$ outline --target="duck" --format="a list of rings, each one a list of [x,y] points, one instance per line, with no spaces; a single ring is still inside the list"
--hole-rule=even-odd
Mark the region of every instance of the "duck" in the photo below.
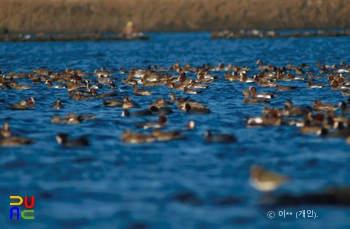
[[[151,87],[158,86],[162,84],[162,82],[158,81],[150,82],[145,79],[147,78],[142,78],[142,82],[141,80],[142,86],[147,87]],[[144,75],[144,77],[146,76],[148,75]]]
[[[339,125],[342,127],[336,129],[335,131],[330,132],[329,129],[325,128],[324,127],[319,130],[318,130],[316,134],[321,136],[322,137],[330,137],[341,138],[345,138],[349,136],[350,136],[350,128],[348,127],[344,127],[343,125]]]
[[[61,102],[60,98],[58,98],[55,103],[50,107],[53,109],[63,109],[64,108]]]
[[[252,83],[257,81],[253,78],[249,78],[245,73],[241,72],[240,75],[239,81],[243,83]]]
[[[158,142],[159,141],[168,141],[178,139],[185,139],[185,137],[180,133],[182,132],[176,131],[170,131],[164,132],[159,129],[154,129],[156,130],[153,130],[152,134]]]
[[[245,96],[243,102],[245,104],[255,104],[266,103],[270,103],[270,100],[265,99],[261,98],[263,99],[254,98],[250,98],[250,92],[249,90],[245,90],[241,93]]]
[[[275,86],[278,91],[291,91],[297,89],[297,86],[282,86],[278,84],[275,85],[277,86]]]
[[[74,99],[77,101],[82,101],[91,99],[93,97],[90,97],[82,95],[84,93],[80,91],[76,91],[73,96],[73,100]]]
[[[64,133],[60,133],[56,135],[56,139],[58,143],[64,147],[85,147],[90,146],[90,144],[88,138],[84,136],[82,136],[78,138],[71,140],[68,139],[68,134]]]
[[[111,89],[117,89],[117,88],[121,91],[118,87],[114,82],[112,79],[108,79],[108,83],[107,87]]]
[[[187,94],[199,94],[203,92],[200,90],[195,90],[191,89],[191,91],[186,85],[184,88],[184,93]]]
[[[10,137],[12,134],[10,130],[10,127],[8,123],[6,122],[5,122],[0,132],[0,135],[4,137]]]
[[[293,104],[291,100],[287,99],[285,102],[285,106],[283,110],[283,115],[288,116],[302,116],[306,115],[310,113],[310,110],[304,108],[293,106]]]
[[[133,133],[130,129],[126,129],[121,136],[121,140],[126,143],[130,143],[134,144],[141,143],[148,143],[156,141],[156,139],[155,137],[151,135],[147,135],[140,133]]]
[[[262,70],[266,69],[270,70],[268,69],[273,69],[273,66],[270,64],[266,66],[264,66],[262,61],[261,60],[257,60],[258,68],[258,69]]]
[[[125,101],[117,100],[104,100],[103,103],[106,107],[110,107],[123,106],[124,102]]]
[[[229,81],[239,81],[240,79],[238,76],[237,72],[232,72],[231,76],[228,71],[227,73],[226,71],[225,75],[225,79]]]
[[[205,89],[209,88],[209,85],[205,84],[196,83],[194,80],[190,80],[189,86],[188,87],[192,89],[196,89],[194,88],[201,89]]]
[[[33,140],[28,138],[16,136],[12,136],[4,137],[4,136],[0,134],[0,146],[7,147],[15,147],[19,146],[24,145],[34,144],[36,142]]]
[[[186,113],[193,114],[206,114],[211,113],[210,109],[209,109],[205,107],[192,107],[189,103],[185,103],[182,108],[182,111],[183,109]]]
[[[12,88],[19,90],[24,90],[29,89],[32,87],[28,85],[19,84],[15,81],[12,81],[10,85],[11,85]]]
[[[123,103],[122,107],[125,109],[136,108],[140,107],[139,104],[135,103],[137,102],[132,101],[128,95],[125,95],[123,99]]]
[[[155,64],[152,66],[154,71],[156,72],[160,72],[158,71],[163,72],[167,71],[167,69],[163,67],[164,68],[158,68],[156,64]]]
[[[19,104],[13,104],[9,106],[10,109],[17,110],[24,110],[28,109],[27,103],[26,100],[21,100]]]
[[[259,191],[264,192],[270,192],[275,190],[290,180],[288,177],[269,171],[258,165],[253,165],[250,170],[250,174],[249,181],[252,187]]]
[[[187,125],[182,128],[184,130],[193,130],[195,127],[195,121],[194,120],[190,120]]]
[[[347,103],[343,102],[339,102],[339,103],[338,107],[341,109],[341,113],[344,117],[345,114],[350,114],[350,107],[347,107]]]
[[[79,88],[83,88],[87,86],[83,84],[78,84],[76,80],[71,81],[69,82],[67,87],[68,91],[72,91],[77,89]]]
[[[108,77],[113,75],[114,73],[114,71],[106,71],[108,70],[104,67],[101,67],[101,70],[95,70],[94,73],[95,76],[99,76],[101,75],[105,77]]]
[[[276,85],[276,83],[272,81],[268,80],[264,80],[261,78],[256,79],[258,80],[258,86],[265,87],[275,87]]]
[[[122,111],[122,115],[121,115],[122,117],[131,116],[143,116],[156,115],[160,114],[160,109],[156,108],[158,107],[153,106],[148,109],[145,109],[137,111],[131,114],[130,113],[128,110],[124,110]]]
[[[349,70],[347,69],[340,69],[335,65],[332,66],[333,72],[340,73],[349,73]]]
[[[143,95],[147,96],[152,94],[152,92],[148,90],[139,90],[136,84],[134,85],[133,86],[134,94],[137,95]]]
[[[151,121],[147,122],[143,122],[135,123],[135,126],[138,128],[148,129],[149,128],[161,128],[166,126],[167,118],[166,116],[162,115],[158,118],[157,122]]]
[[[51,80],[46,80],[45,82],[46,86],[47,84],[49,88],[62,89],[67,89],[67,85],[65,84],[59,84],[53,85]]]
[[[254,86],[251,86],[250,85],[249,90],[251,93],[251,98],[263,98],[268,99],[275,98],[276,96],[276,94],[275,93],[267,92],[262,93],[258,94],[257,95],[257,90]]]
[[[309,80],[308,83],[307,89],[308,88],[322,88],[326,86],[323,84],[313,84],[313,82]]]
[[[308,74],[308,78],[313,79],[320,79],[324,77],[320,76],[317,76],[313,75],[311,72]]]
[[[329,69],[333,67],[330,65],[321,65],[321,63],[320,62],[316,62],[316,66],[321,69],[323,68],[328,69]]]
[[[320,100],[315,100],[313,104],[313,109],[316,111],[321,111],[326,110],[324,111],[333,110],[337,110],[338,108],[337,106],[329,104],[322,103]]]
[[[235,136],[231,134],[222,134],[213,136],[210,131],[208,131],[208,130],[204,132],[205,140],[206,142],[210,142],[227,143],[233,143],[237,142],[237,140]]]
[[[156,98],[156,102],[148,105],[149,107],[154,106],[158,108],[164,107],[169,105],[173,105],[173,103],[172,102],[164,101],[166,100],[162,98],[158,98],[157,100]]]
[[[99,95],[96,90],[97,89],[91,88],[90,90],[90,94],[91,93],[93,97],[98,98],[104,98],[117,96],[117,93],[115,92],[107,92]]]

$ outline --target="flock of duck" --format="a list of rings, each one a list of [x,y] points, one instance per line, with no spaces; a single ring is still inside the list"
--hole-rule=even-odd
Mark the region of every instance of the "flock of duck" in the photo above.
[[[267,106],[278,94],[297,89],[297,86],[281,86],[282,81],[304,81],[305,89],[316,90],[324,87],[339,91],[339,95],[350,96],[349,65],[342,61],[339,65],[323,65],[317,61],[316,69],[304,64],[295,67],[289,63],[285,66],[263,65],[262,61],[258,59],[257,64],[258,73],[254,75],[249,74],[250,68],[242,66],[225,65],[221,63],[216,67],[205,64],[199,67],[193,67],[189,64],[182,66],[177,62],[168,68],[159,68],[155,65],[142,69],[132,68],[128,70],[120,66],[119,72],[125,76],[120,82],[131,87],[133,92],[119,100],[115,98],[120,87],[116,84],[115,71],[110,71],[103,67],[92,74],[68,68],[62,72],[55,72],[43,69],[35,69],[33,73],[26,73],[0,72],[0,90],[23,90],[30,89],[31,85],[22,84],[18,82],[23,79],[30,80],[32,84],[46,84],[48,90],[66,90],[70,99],[77,101],[102,99],[102,104],[107,107],[119,107],[123,109],[121,116],[145,116],[154,115],[159,116],[157,120],[135,123],[135,128],[146,129],[154,129],[151,133],[145,133],[128,129],[123,132],[119,139],[126,143],[143,143],[181,139],[185,139],[184,131],[192,131],[195,127],[195,120],[191,120],[187,125],[176,131],[165,131],[169,115],[173,113],[175,107],[183,113],[205,115],[211,113],[210,108],[201,102],[192,99],[187,95],[198,94],[211,87],[211,83],[223,77],[226,81],[247,84],[247,88],[242,93],[242,104],[266,104],[261,117],[246,117],[246,126],[271,126],[288,125],[300,127],[301,133],[310,134],[317,134],[324,137],[343,137],[350,145],[350,119],[345,116],[350,113],[349,100],[341,101],[337,105],[324,103],[318,99],[314,101],[312,108],[294,106],[291,99],[286,100],[283,108],[274,108]],[[274,175],[260,167],[253,167],[251,171],[252,186],[261,191],[271,191],[288,180]],[[20,136],[14,136],[8,123],[4,123],[0,133],[0,146],[9,147],[35,143],[35,140]],[[152,90],[145,89],[145,88],[164,87],[169,89],[169,98],[158,98],[152,103],[147,105],[139,104],[133,101],[133,96],[152,96]],[[56,141],[64,147],[82,147],[90,145],[89,138],[82,136],[75,139],[70,139],[67,133],[57,133]],[[96,115],[85,114],[81,115],[70,113],[65,118],[55,115],[51,118],[51,122],[57,124],[78,124],[86,120],[95,119]],[[203,133],[206,142],[235,143],[239,140],[233,134],[213,134],[208,130]],[[35,98],[31,97],[16,104],[10,104],[8,109],[17,110],[35,109]],[[60,98],[56,98],[56,101],[52,101],[51,109],[65,109]],[[315,83],[316,79],[328,78],[329,85]],[[275,92],[259,92],[265,87],[273,88]],[[183,92],[184,97],[175,97],[174,90]],[[109,88],[109,92],[102,93],[98,92],[102,88]],[[144,110],[139,108],[148,106]],[[340,110],[339,114],[335,113]]]
[[[103,104],[107,107],[114,107],[119,106],[123,108],[122,116],[135,116],[158,115],[159,120],[142,123],[134,123],[137,128],[154,128],[153,134],[146,134],[126,129],[120,139],[126,143],[137,143],[172,140],[185,138],[181,131],[187,131],[195,128],[195,121],[192,121],[180,131],[161,131],[167,125],[167,115],[172,114],[174,105],[183,112],[190,114],[207,114],[212,111],[204,104],[189,97],[176,97],[172,90],[183,91],[184,95],[199,94],[210,87],[211,83],[221,77],[226,79],[227,81],[245,83],[252,85],[242,92],[244,104],[267,104],[280,93],[296,90],[298,86],[281,86],[279,82],[299,80],[304,81],[306,89],[316,89],[327,87],[333,90],[339,90],[343,96],[350,96],[350,83],[347,79],[349,72],[350,66],[342,61],[339,67],[335,65],[323,65],[317,62],[316,66],[320,75],[314,75],[311,67],[304,64],[295,67],[289,63],[285,66],[280,67],[269,64],[264,66],[261,60],[257,60],[257,67],[260,71],[253,76],[249,76],[250,68],[242,66],[225,65],[221,63],[215,68],[208,64],[193,68],[189,63],[181,67],[178,62],[168,68],[159,68],[155,65],[146,69],[138,69],[132,68],[128,71],[122,67],[118,71],[126,76],[120,83],[131,85],[133,96],[151,96],[153,91],[144,88],[161,87],[167,87],[170,91],[169,95],[170,101],[163,98],[157,98],[154,103],[149,104],[147,109],[138,110],[132,113],[131,109],[143,107],[133,101],[130,95],[125,95],[121,101],[113,98],[118,95],[115,89],[119,89],[113,76],[117,71],[109,71],[104,67],[91,74],[78,70],[67,69],[63,72],[54,72],[50,70],[35,69],[33,73],[20,73],[16,74],[12,72],[4,73],[0,70],[0,82],[2,90],[20,90],[31,89],[30,85],[20,84],[18,81],[24,78],[31,80],[32,84],[45,83],[50,90],[59,89],[67,90],[70,99],[78,101],[84,100],[103,99]],[[322,136],[337,137],[346,137],[346,143],[350,143],[350,121],[346,116],[350,111],[348,105],[350,101],[340,101],[338,105],[326,104],[318,100],[314,101],[312,109],[295,106],[289,98],[282,109],[268,107],[264,107],[262,116],[246,118],[247,126],[267,126],[294,125],[300,127],[301,133],[314,133]],[[34,143],[34,140],[12,135],[8,123],[5,123],[0,136],[0,146],[14,146]],[[85,120],[95,118],[95,115],[78,115],[71,113],[64,117],[52,116],[51,123],[66,124],[78,124]],[[69,140],[66,134],[57,134],[57,141],[64,146],[89,146],[89,140],[83,137],[73,140]],[[234,135],[213,135],[208,130],[204,134],[206,141],[233,143],[238,141]],[[20,110],[31,109],[35,108],[35,99],[32,97],[17,104],[10,104],[9,109]],[[62,102],[59,97],[51,106],[52,109],[64,109]],[[320,78],[328,77],[329,85],[319,84],[313,82]],[[275,92],[258,92],[265,87],[275,88]],[[98,93],[98,89],[105,88],[113,89],[109,92]],[[198,77],[188,77],[189,71]],[[337,109],[342,110],[340,115],[334,114]],[[303,117],[294,120],[288,117]]]

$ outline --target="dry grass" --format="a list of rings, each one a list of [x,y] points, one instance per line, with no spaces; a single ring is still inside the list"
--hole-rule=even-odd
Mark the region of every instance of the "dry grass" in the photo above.
[[[350,24],[350,5],[347,0],[217,0],[99,0],[0,0],[0,27],[6,27],[12,32],[119,32],[128,20],[132,20],[140,31],[196,31],[232,29],[289,29],[302,28],[306,29],[315,28],[348,28]]]

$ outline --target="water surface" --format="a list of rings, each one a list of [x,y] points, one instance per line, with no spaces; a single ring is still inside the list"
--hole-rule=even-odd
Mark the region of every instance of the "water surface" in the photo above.
[[[2,90],[0,95],[6,102],[0,103],[0,123],[9,122],[14,134],[36,139],[35,145],[13,148],[1,148],[0,172],[1,212],[0,221],[4,228],[211,228],[323,228],[348,228],[350,212],[347,208],[304,205],[285,209],[293,212],[310,209],[316,211],[319,217],[315,219],[276,218],[271,220],[266,217],[267,209],[260,207],[261,194],[248,184],[249,169],[254,163],[292,177],[293,181],[276,192],[298,194],[321,190],[331,185],[340,187],[348,185],[350,180],[349,169],[350,160],[349,148],[343,139],[325,139],[317,136],[300,134],[299,128],[287,126],[260,128],[247,128],[243,117],[260,116],[265,105],[244,105],[241,91],[252,85],[225,81],[223,72],[215,72],[220,78],[201,94],[190,97],[206,104],[213,112],[209,115],[187,115],[177,110],[169,116],[168,129],[179,129],[193,119],[197,123],[194,131],[184,133],[188,140],[131,145],[121,142],[120,136],[126,128],[136,129],[132,123],[149,119],[141,117],[122,118],[122,108],[105,108],[101,99],[77,102],[69,99],[67,90],[48,90],[45,84],[35,85],[29,90]],[[317,74],[316,61],[328,64],[337,64],[341,61],[349,61],[350,40],[346,37],[335,38],[277,39],[210,40],[210,33],[152,33],[153,41],[101,42],[0,43],[0,68],[5,72],[31,72],[38,67],[62,72],[68,67],[91,73],[102,66],[113,69],[136,67],[143,68],[156,63],[159,67],[168,67],[178,61],[183,65],[190,62],[193,67],[208,63],[217,66],[220,62],[251,67],[250,76],[258,72],[256,61],[260,59],[265,62],[284,67],[289,62],[294,65],[305,63],[311,66],[311,71]],[[290,99],[298,106],[311,106],[315,99],[334,104],[347,99],[329,88],[306,90],[306,82],[294,81],[281,84],[300,86],[295,92],[278,92],[278,97],[272,100],[270,106],[282,108],[285,100]],[[29,222],[24,220],[10,221],[8,216],[10,195],[35,195],[35,220]],[[91,147],[84,149],[64,149],[54,140],[57,132],[67,132],[73,137],[85,135],[90,139]],[[63,116],[70,112],[96,114],[96,120],[88,120],[79,125],[59,125],[50,123],[51,117],[56,114]],[[203,134],[204,130],[211,130],[215,133],[231,133],[237,136],[238,144],[205,144]],[[131,97],[145,107],[159,97],[166,97],[171,90],[165,87],[152,88],[153,97]],[[36,100],[36,110],[16,111],[7,109],[8,105],[33,96]],[[132,94],[131,86],[121,84],[121,78],[126,77],[118,72],[114,75],[121,90],[116,98]],[[65,108],[59,111],[49,109],[58,96],[63,100]],[[275,88],[257,88],[261,91],[275,91]],[[317,82],[328,83],[325,77]],[[31,83],[26,80],[17,80],[21,83]],[[182,92],[175,91],[176,95],[184,96]],[[194,78],[194,74],[187,75]]]

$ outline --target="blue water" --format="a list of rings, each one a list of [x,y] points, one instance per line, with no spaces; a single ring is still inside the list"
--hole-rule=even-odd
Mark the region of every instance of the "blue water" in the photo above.
[[[260,202],[262,195],[248,184],[249,168],[256,164],[292,177],[293,181],[279,189],[277,193],[300,194],[322,190],[329,186],[343,187],[350,184],[350,159],[349,148],[343,139],[322,138],[312,135],[302,135],[297,127],[286,126],[259,128],[247,128],[242,117],[260,116],[265,105],[244,105],[241,91],[252,85],[223,80],[224,72],[216,72],[220,79],[210,84],[211,88],[190,97],[206,104],[213,112],[208,115],[188,115],[174,108],[174,114],[169,115],[169,124],[166,130],[179,129],[193,119],[197,123],[194,131],[184,133],[188,140],[131,145],[122,142],[119,137],[126,128],[136,129],[132,123],[158,117],[121,117],[122,108],[105,108],[101,99],[89,101],[74,101],[69,99],[66,90],[49,90],[45,84],[34,85],[28,90],[0,90],[0,99],[6,99],[0,105],[0,125],[8,121],[14,134],[35,139],[36,144],[15,148],[0,148],[0,182],[1,203],[0,228],[161,228],[349,228],[350,208],[305,205],[273,209],[276,213],[280,210],[296,211],[312,209],[317,213],[318,219],[301,219],[276,217],[271,220],[265,216],[270,209],[262,208]],[[258,72],[256,62],[259,58],[266,64],[271,63],[277,66],[285,66],[289,62],[294,65],[306,63],[317,76],[316,60],[327,64],[337,64],[341,61],[350,62],[350,38],[344,37],[337,38],[277,39],[210,40],[210,33],[150,33],[154,41],[103,42],[0,43],[0,68],[5,72],[31,72],[38,67],[62,72],[68,67],[91,73],[102,66],[113,69],[136,67],[144,68],[155,63],[160,67],[168,67],[178,61],[183,65],[188,62],[194,67],[209,63],[216,66],[221,62],[251,67],[250,76]],[[315,99],[334,104],[347,100],[338,92],[328,88],[308,90],[305,81],[284,82],[282,85],[298,85],[298,90],[291,92],[277,92],[278,96],[268,106],[282,108],[286,99],[291,99],[295,105],[311,106]],[[35,220],[9,220],[9,195],[35,196]],[[158,97],[168,98],[169,88],[163,87],[151,88],[153,95],[149,97],[133,96],[131,86],[121,84],[121,78],[126,77],[118,72],[114,76],[122,92],[117,91],[119,100],[127,93],[144,108]],[[64,149],[55,141],[55,136],[59,132],[69,133],[71,137],[88,136],[92,146],[84,149]],[[98,118],[75,125],[60,125],[51,123],[51,117],[56,114],[62,117],[70,112],[81,114],[94,114]],[[209,129],[216,133],[229,133],[237,136],[238,144],[205,144],[203,132]],[[16,111],[7,109],[9,105],[30,97],[36,98],[36,110]],[[49,108],[59,96],[63,101],[64,109],[57,111]],[[193,201],[179,201],[174,197],[186,193]],[[258,91],[275,91],[275,88],[259,88]],[[328,83],[326,77],[315,82]],[[18,79],[19,83],[30,84],[27,80]],[[183,95],[182,91],[175,91],[176,95]],[[99,92],[111,90],[102,88]]]

